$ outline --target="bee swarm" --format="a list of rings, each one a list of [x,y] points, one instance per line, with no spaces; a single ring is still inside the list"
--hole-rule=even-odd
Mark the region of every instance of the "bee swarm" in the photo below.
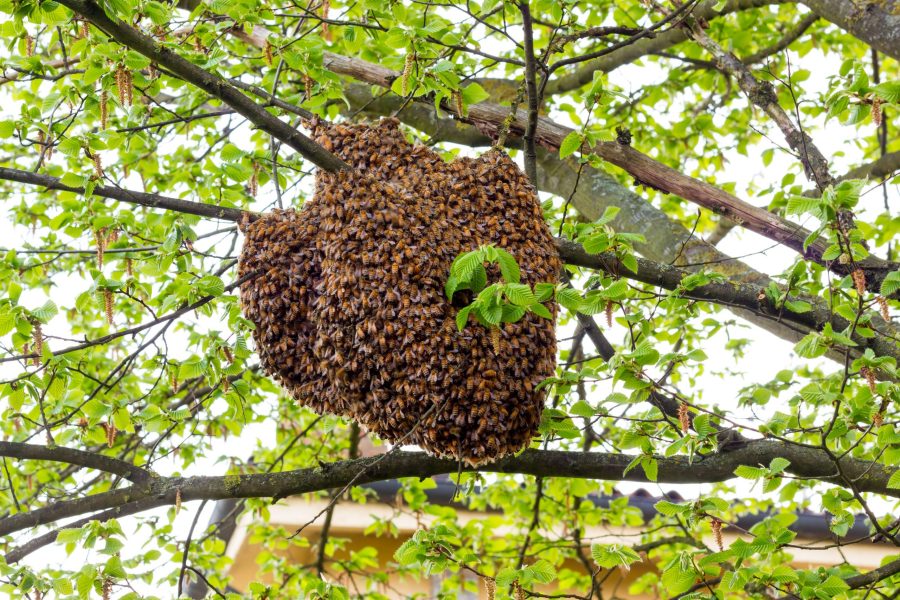
[[[239,274],[260,273],[241,287],[243,313],[256,325],[254,336],[263,366],[300,402],[314,410],[351,417],[390,442],[416,444],[435,455],[456,458],[477,465],[517,451],[528,444],[539,426],[544,395],[536,386],[555,371],[556,348],[554,323],[528,312],[519,322],[502,324],[496,349],[489,329],[471,320],[461,333],[454,324],[461,293],[452,305],[443,291],[454,257],[487,243],[506,249],[520,264],[523,283],[556,282],[561,264],[534,190],[521,170],[504,153],[492,150],[475,159],[463,158],[448,163],[429,148],[409,144],[393,118],[374,126],[313,123],[317,141],[351,165],[351,171],[317,173],[315,195],[299,210],[275,210],[245,227],[246,238],[240,259]],[[489,280],[498,274],[489,268]]]

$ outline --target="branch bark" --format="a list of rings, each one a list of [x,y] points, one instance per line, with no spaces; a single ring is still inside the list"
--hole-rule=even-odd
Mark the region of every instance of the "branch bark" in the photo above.
[[[65,463],[102,471],[117,475],[135,483],[142,483],[147,481],[153,476],[150,472],[128,462],[116,458],[93,452],[58,446],[54,447],[39,445],[5,441],[0,441],[0,456],[11,458],[41,460]]]
[[[882,2],[856,2],[844,0],[799,0],[825,19],[835,24],[877,50],[900,61],[900,0],[886,0]]]
[[[793,313],[781,310],[766,299],[759,301],[760,284],[727,281],[713,283],[680,292],[685,297],[743,309],[765,320],[791,326],[803,336],[810,331],[818,331],[827,323],[831,323],[835,330],[844,330],[849,324],[841,317],[831,314],[826,305],[814,298],[805,298],[813,307],[808,313]],[[689,271],[643,258],[638,258],[638,270],[634,273],[626,267],[612,254],[588,255],[580,244],[564,239],[557,239],[557,247],[563,260],[569,264],[602,271],[669,290],[680,290],[683,279],[690,275]],[[99,185],[94,191],[95,195],[140,205],[240,222],[245,216],[252,220],[256,214],[230,208],[224,208],[152,194]],[[62,185],[57,178],[14,169],[0,168],[0,178],[60,190],[83,193],[82,189]],[[855,340],[861,349],[870,348],[879,356],[892,356],[900,361],[900,350],[886,337],[864,338],[857,336]],[[91,342],[56,352],[61,354],[93,345],[102,344],[133,331],[113,333]],[[163,317],[169,320],[196,308],[196,303]],[[158,321],[138,326],[143,330]]]
[[[614,481],[648,481],[642,469],[626,471],[633,456],[623,454],[531,450],[475,469],[461,465],[454,460],[436,458],[419,452],[396,452],[390,455],[341,461],[318,467],[281,472],[243,475],[154,478],[145,483],[69,501],[58,502],[46,507],[8,517],[0,522],[0,536],[96,511],[114,511],[118,518],[162,506],[173,505],[179,492],[182,501],[240,498],[282,498],[293,495],[342,487],[352,480],[357,485],[383,480],[410,477],[420,478],[456,472],[461,468],[466,471],[524,474],[547,478],[560,477],[584,478]],[[692,460],[687,457],[658,458],[658,483],[706,483],[726,481],[735,478],[734,471],[739,465],[766,466],[773,458],[781,457],[791,461],[786,471],[791,475],[841,485],[843,481],[827,453],[819,448],[767,440],[753,440],[730,452],[721,452]],[[898,470],[876,463],[844,457],[839,463],[844,476],[855,483],[858,490],[900,498],[900,490],[887,488],[888,479]]]
[[[147,207],[164,209],[216,219],[238,222],[246,215],[252,214],[239,209],[206,204],[155,194],[102,185],[97,185],[93,191],[93,195]],[[86,190],[82,187],[75,187],[62,184],[58,178],[18,169],[0,167],[0,179],[10,181],[43,187],[52,190],[84,194]]]
[[[800,127],[799,122],[796,126],[780,105],[774,86],[768,82],[761,81],[754,77],[747,65],[731,52],[726,51],[706,33],[701,25],[696,21],[691,24],[690,32],[694,40],[712,55],[717,66],[736,79],[739,86],[753,104],[758,107],[773,120],[782,132],[788,144],[798,155],[808,178],[814,182],[821,192],[835,180],[829,171],[828,161],[809,136]]]

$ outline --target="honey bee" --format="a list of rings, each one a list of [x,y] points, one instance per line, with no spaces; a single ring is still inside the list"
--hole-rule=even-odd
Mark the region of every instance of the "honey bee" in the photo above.
[[[447,164],[428,148],[408,145],[395,120],[384,120],[375,127],[348,124],[336,126],[320,121],[312,124],[314,135],[360,172],[316,175],[315,194],[300,211],[278,209],[243,227],[246,234],[239,265],[240,275],[264,267],[268,274],[241,286],[243,314],[257,326],[253,334],[263,367],[279,381],[297,401],[321,412],[336,412],[354,418],[390,441],[405,438],[433,453],[477,464],[517,450],[529,441],[539,423],[543,397],[533,384],[554,372],[555,342],[552,323],[530,316],[520,324],[509,325],[494,349],[489,331],[470,324],[462,334],[456,334],[453,310],[443,296],[443,285],[454,256],[482,243],[498,244],[517,256],[525,282],[554,281],[560,265],[533,189],[508,156],[492,150],[478,159],[460,159]],[[446,399],[446,405],[421,421],[427,410]],[[496,212],[497,195],[507,204],[502,215]]]

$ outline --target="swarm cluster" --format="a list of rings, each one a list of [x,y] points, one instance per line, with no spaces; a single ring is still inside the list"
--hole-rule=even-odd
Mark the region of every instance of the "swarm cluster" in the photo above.
[[[476,159],[462,158],[448,163],[430,149],[408,143],[395,120],[385,120],[376,126],[313,123],[317,141],[347,162],[353,169],[337,173],[318,172],[314,197],[299,211],[277,210],[246,226],[239,273],[260,273],[241,287],[243,313],[256,324],[255,338],[262,364],[297,400],[317,411],[349,416],[390,442],[417,444],[432,453],[480,464],[519,450],[529,443],[539,426],[544,394],[535,387],[555,369],[555,336],[553,323],[529,313],[517,323],[501,325],[499,348],[493,346],[490,331],[473,320],[459,333],[454,322],[459,307],[471,300],[458,293],[452,305],[443,292],[452,261],[459,254],[487,243],[506,249],[520,262],[523,283],[556,282],[561,264],[533,188],[515,164],[502,152],[490,151]]]

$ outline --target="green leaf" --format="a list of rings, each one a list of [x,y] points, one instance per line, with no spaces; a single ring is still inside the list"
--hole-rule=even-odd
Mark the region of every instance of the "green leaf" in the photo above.
[[[552,564],[543,559],[541,559],[531,565],[530,565],[523,570],[528,572],[534,580],[544,584],[552,582],[556,577],[556,571]]]
[[[59,530],[55,542],[62,544],[76,543],[80,541],[84,533],[84,530],[80,528],[66,528]]]
[[[531,289],[528,285],[517,283],[509,283],[504,287],[505,294],[511,303],[521,307],[528,307],[536,302],[535,296]]]
[[[223,294],[225,290],[225,285],[221,278],[214,275],[208,275],[199,279],[196,284],[199,292],[205,296],[219,296]]]
[[[582,299],[580,293],[573,288],[564,288],[557,291],[556,298],[558,303],[565,308],[573,312],[578,312],[582,304]]]
[[[586,253],[597,254],[609,250],[613,244],[609,235],[605,230],[600,230],[587,237],[582,244]]]
[[[503,315],[501,319],[503,323],[513,323],[519,321],[524,315],[526,311],[523,307],[507,304],[503,306]]]
[[[51,300],[47,300],[44,305],[31,311],[31,315],[45,325],[58,313],[58,309],[55,303]]]
[[[473,250],[459,256],[454,262],[451,267],[451,275],[463,282],[468,281],[471,277],[477,265],[479,265],[484,261],[483,254],[480,250]]]
[[[12,137],[15,132],[15,122],[10,120],[0,121],[0,138],[5,138]]]
[[[880,289],[880,294],[883,296],[891,296],[899,290],[900,290],[900,270],[896,270],[888,273],[882,283]]]
[[[829,597],[833,597],[849,589],[849,585],[842,579],[834,575],[830,575],[825,581],[816,586],[817,591],[824,592]]]
[[[5,335],[11,331],[16,326],[16,316],[14,312],[7,310],[0,310],[0,336]]]
[[[607,569],[615,568],[621,566],[629,569],[631,564],[641,561],[640,555],[631,548],[618,544],[593,544],[591,547],[591,555],[595,562],[600,566]]]
[[[529,310],[539,316],[539,317],[551,320],[553,319],[552,313],[543,305],[539,303],[536,303],[529,306]]]
[[[664,500],[657,502],[654,506],[655,510],[661,514],[668,516],[683,515],[688,514],[691,510],[690,505],[684,504],[677,504]]]
[[[466,105],[473,105],[487,100],[490,96],[478,83],[472,83],[462,90],[461,95],[463,100]]]
[[[602,224],[606,224],[613,220],[619,213],[621,209],[617,206],[607,206],[604,210],[604,212],[601,216],[595,223]]]
[[[394,559],[401,565],[409,565],[418,562],[420,547],[418,543],[413,539],[408,539],[394,552]]]
[[[884,101],[891,103],[900,103],[900,80],[895,81],[888,81],[879,84],[872,89],[873,93]]]
[[[887,489],[900,489],[900,469],[896,469],[889,479],[887,483]]]
[[[740,465],[734,470],[734,474],[739,477],[747,479],[758,479],[766,476],[768,472],[766,469],[758,467],[753,467],[746,465]]]
[[[564,138],[560,145],[559,155],[561,159],[565,158],[573,154],[580,149],[584,141],[583,135],[578,131],[572,131]]]
[[[773,474],[777,474],[781,473],[790,465],[790,461],[781,457],[777,457],[772,459],[769,466],[769,471]]]
[[[815,333],[810,333],[803,338],[795,345],[794,349],[797,354],[804,358],[813,358],[824,355],[827,350],[827,345],[821,334]]]
[[[111,577],[115,579],[123,579],[127,578],[127,574],[122,564],[121,559],[117,556],[112,556],[106,563],[104,567],[104,573],[107,577]]]
[[[500,570],[495,578],[496,583],[500,588],[506,587],[513,583],[519,576],[519,572],[516,570],[508,567]]]
[[[520,269],[518,264],[514,257],[508,252],[500,248],[496,248],[497,256],[497,261],[502,275],[505,281],[511,284],[518,284],[520,281]]]
[[[569,409],[569,413],[576,416],[584,417],[588,418],[593,416],[595,412],[594,408],[589,404],[585,401],[579,400]]]
[[[783,305],[789,310],[794,313],[800,314],[808,312],[811,310],[812,306],[810,303],[804,301],[796,300],[786,300]]]
[[[661,581],[668,597],[674,597],[686,591],[692,587],[697,576],[693,571],[683,570],[677,567],[673,567],[662,574]]]

